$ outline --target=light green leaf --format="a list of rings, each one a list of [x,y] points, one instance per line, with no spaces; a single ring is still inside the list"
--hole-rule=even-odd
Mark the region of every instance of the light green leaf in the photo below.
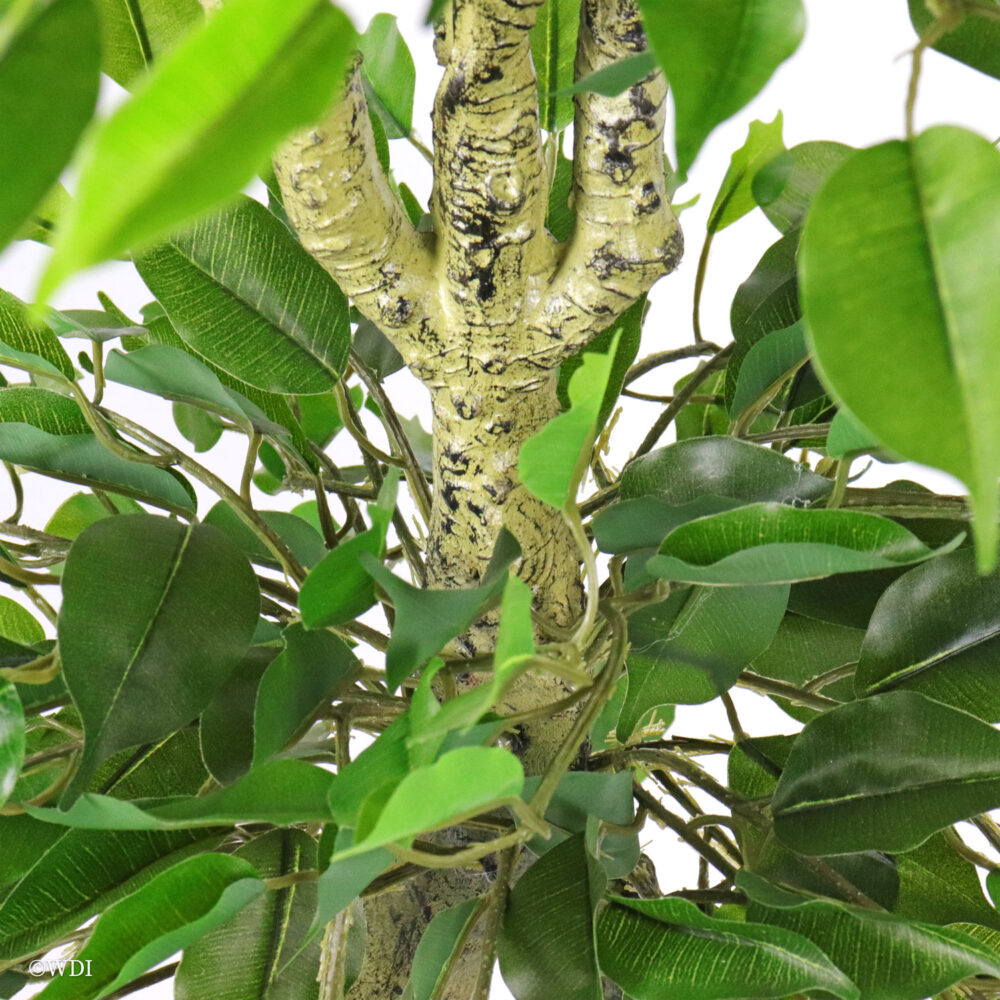
[[[85,792],[67,809],[25,807],[32,817],[47,823],[91,830],[169,830],[249,823],[284,825],[301,822],[324,822],[332,818],[327,802],[336,776],[317,766],[299,760],[272,760],[254,767],[231,785],[204,795],[155,801],[147,803],[120,800],[107,795]]]
[[[845,408],[841,407],[834,417],[827,438],[827,453],[830,457],[841,458],[850,455],[880,451],[880,445],[873,435]]]
[[[363,832],[359,827],[359,840],[343,856],[352,856],[393,843],[407,844],[418,834],[447,826],[520,796],[523,789],[524,776],[520,761],[508,751],[494,747],[465,747],[448,752],[433,764],[412,771],[403,778],[389,796],[369,831]]]
[[[751,189],[759,171],[768,163],[785,150],[782,134],[783,130],[783,117],[780,111],[772,123],[755,121],[750,124],[747,142],[734,153],[712,208],[707,225],[709,234],[721,231],[757,207]]]
[[[155,740],[181,727],[200,713],[246,652],[259,614],[259,591],[251,567],[241,552],[214,528],[144,515],[121,515],[92,524],[73,544],[63,574],[63,601],[58,634],[63,673],[83,721],[85,744],[77,773],[64,795],[63,804],[71,803],[93,775],[100,762],[118,750]]]
[[[285,629],[282,636],[285,648],[269,666],[261,680],[257,696],[254,720],[254,749],[253,764],[257,765],[279,752],[313,722],[320,709],[327,703],[360,672],[361,665],[343,640],[327,631],[309,632],[299,623]]]
[[[513,537],[505,531],[501,534],[492,560],[479,587],[462,590],[433,590],[416,587],[395,576],[370,553],[362,551],[357,555],[363,567],[389,596],[397,610],[386,656],[386,684],[393,691],[409,676],[446,645],[448,641],[464,632],[500,593],[507,579],[506,570],[520,554],[520,549]]]
[[[648,37],[670,82],[676,108],[677,160],[678,170],[682,175],[688,172],[708,134],[747,104],[766,84],[780,64],[795,52],[804,34],[805,20],[801,0],[675,0],[667,4],[656,0],[641,0],[640,4]]]
[[[950,126],[934,128],[908,142],[891,142],[855,153],[828,179],[814,201],[805,226],[799,268],[810,348],[824,383],[883,444],[898,456],[946,470],[969,486],[980,570],[987,571],[994,564],[997,544],[998,477],[1000,473],[1000,399],[991,376],[1000,366],[1000,318],[992,288],[992,256],[1000,238],[1000,152],[990,142],[966,130]]]
[[[788,587],[780,585],[767,587],[675,588],[667,600],[634,613],[629,620],[628,690],[617,727],[618,741],[628,742],[641,719],[652,709],[671,704],[694,704],[710,701],[733,686],[742,670],[770,645],[782,620],[788,600]]]
[[[317,884],[318,901],[316,914],[307,939],[312,940],[377,877],[394,862],[393,855],[387,850],[377,849],[354,855],[345,856],[352,846],[353,834],[352,830],[338,830],[336,836],[333,860],[322,873]]]
[[[32,319],[19,299],[0,289],[0,360],[16,362],[20,360],[39,365],[42,369],[51,368],[56,374],[72,380],[75,376],[73,366],[68,355],[54,334],[45,326]]]
[[[130,896],[116,904],[100,918],[88,943],[79,956],[81,961],[90,963],[95,973],[86,978],[56,977],[43,992],[47,1000],[97,1000],[127,983],[230,919],[266,891],[252,865],[234,855],[206,854],[188,859],[161,874]]]
[[[190,348],[238,379],[265,391],[289,394],[322,393],[338,381],[346,363],[350,337],[346,300],[333,280],[274,216],[258,203],[243,196],[234,205],[173,235],[169,241],[138,256],[136,262],[140,275],[164,307],[176,331]]]
[[[551,133],[562,130],[573,121],[574,107],[570,92],[574,81],[574,72],[580,16],[581,0],[550,0],[539,8],[535,24],[530,36],[533,62],[538,80],[539,117],[542,128]]]
[[[25,733],[23,708],[15,684],[0,680],[0,806],[6,802],[17,781],[25,757]]]
[[[557,99],[584,93],[595,93],[607,97],[619,96],[658,69],[659,63],[655,53],[648,51],[625,57],[587,75],[570,86],[564,87],[548,97]]]
[[[539,499],[553,507],[564,511],[574,498],[580,477],[589,463],[592,446],[599,428],[598,422],[615,359],[620,335],[617,329],[610,342],[607,353],[583,352],[581,366],[573,373],[568,390],[570,409],[552,419],[536,434],[522,445],[518,467],[520,479],[526,488]]]
[[[398,473],[392,473],[385,479],[376,504],[368,507],[371,528],[339,544],[315,565],[305,580],[299,594],[299,605],[303,620],[308,628],[318,628],[338,625],[356,618],[370,608],[376,600],[373,578],[361,564],[359,557],[364,552],[380,559],[384,555],[386,535],[395,505],[399,479]]]
[[[91,0],[56,0],[27,14],[0,54],[0,119],[3,123],[4,137],[0,152],[0,249],[12,239],[55,183],[70,157],[81,133],[93,114],[98,92],[100,56],[99,24]]]
[[[897,689],[917,691],[937,701],[959,708],[988,722],[1000,722],[1000,697],[996,684],[996,658],[1000,643],[1000,572],[984,577],[978,576],[972,551],[965,549],[911,570],[887,588],[874,611],[864,642],[856,676],[858,695],[865,696]]]
[[[586,850],[583,835],[579,833],[547,852],[522,875],[511,892],[503,922],[498,954],[503,979],[518,1000],[549,1000],[554,984],[558,982],[559,996],[568,1000],[600,1000],[604,998],[594,945],[594,910],[605,889],[605,874]]]
[[[810,901],[808,897],[775,888],[751,873],[739,872],[736,884],[752,897],[747,918],[787,929],[812,941],[860,988],[862,1000],[923,1000],[971,975],[1000,975],[1000,961],[990,950],[959,930],[908,921],[891,915],[834,902]]]
[[[680,525],[666,537],[657,555],[646,562],[647,573],[675,581],[721,585],[776,583],[815,579],[835,574],[890,568],[919,562],[955,548],[963,540],[961,535],[936,552],[924,545],[917,537],[897,523],[879,516],[850,511],[795,508],[779,504],[767,503],[747,506]]]
[[[909,691],[897,691],[842,705],[809,722],[794,744],[773,800],[774,829],[781,840],[800,853],[820,855],[871,849],[893,851],[909,851],[949,824],[1000,805],[1000,732],[972,716]]]
[[[212,210],[249,182],[279,140],[295,128],[319,119],[342,83],[344,63],[357,38],[347,17],[326,0],[287,0],[277,6],[269,0],[233,0],[161,60],[132,99],[124,104],[94,133],[82,162],[78,193],[40,285],[38,298],[43,301],[73,273],[127,250],[146,246],[196,215]]]
[[[801,322],[786,329],[776,331],[765,336],[754,344],[747,353],[740,368],[736,388],[730,408],[730,414],[735,419],[760,401],[767,400],[781,383],[794,375],[807,359],[807,350],[804,331]]]
[[[440,912],[431,920],[423,934],[415,952],[410,981],[412,1000],[430,1000],[438,981],[446,974],[453,951],[465,932],[470,919],[479,913],[480,899],[471,899]]]
[[[28,645],[44,641],[45,637],[44,629],[34,616],[22,605],[7,596],[0,596],[0,636],[14,641],[23,645]]]
[[[769,220],[784,234],[801,226],[813,197],[821,185],[837,166],[854,151],[851,147],[833,142],[816,141],[799,144],[780,154],[759,169],[752,183],[753,197]]]
[[[976,6],[972,4],[959,24],[934,44],[934,49],[993,77],[1000,79],[1000,23],[995,19],[991,20],[984,16],[976,16]],[[909,0],[910,17],[916,31],[922,35],[933,24],[935,17],[925,0]]]
[[[72,400],[55,392],[31,386],[13,386],[0,390],[0,458],[51,477],[132,496],[180,513],[192,513],[195,508],[194,491],[182,477],[170,471],[130,461],[110,452],[91,432],[82,413]]]
[[[142,71],[173,48],[185,34],[202,19],[202,9],[197,0],[96,0],[101,22],[101,46],[103,53],[102,70],[126,89]]]
[[[730,1000],[734,997],[779,998],[812,989],[821,989],[845,1000],[860,1000],[859,990],[810,940],[787,930],[758,923],[714,919],[703,914],[693,903],[678,899],[647,900],[615,898],[598,913],[596,940],[601,970],[636,1000]]]
[[[621,477],[621,495],[623,499],[651,496],[659,497],[678,507],[703,499],[706,494],[752,503],[771,501],[787,504],[800,504],[825,497],[834,488],[831,481],[815,474],[806,465],[796,462],[768,448],[726,436],[712,436],[685,440],[642,456],[627,465]]]
[[[186,947],[174,982],[175,1000],[289,1000],[316,1000],[318,993],[316,973],[320,960],[320,945],[318,941],[300,955],[295,955],[310,927],[316,903],[316,884],[304,881],[262,894],[232,919]],[[317,868],[316,842],[301,830],[273,830],[236,849],[232,856],[252,865],[262,879],[278,878]]]
[[[359,49],[364,58],[363,71],[368,85],[370,106],[379,116],[389,139],[408,137],[412,129],[413,104],[416,74],[413,59],[405,40],[399,30],[396,16],[379,12],[371,21],[359,41]]]
[[[61,504],[44,527],[46,532],[71,540],[75,539],[90,525],[113,515],[108,509],[95,495],[88,493],[76,493]],[[118,513],[143,513],[142,508],[131,499],[110,494],[109,498]]]
[[[177,429],[187,441],[191,443],[196,453],[201,453],[211,450],[220,440],[225,428],[221,419],[210,412],[186,403],[174,402],[172,406],[172,415]]]

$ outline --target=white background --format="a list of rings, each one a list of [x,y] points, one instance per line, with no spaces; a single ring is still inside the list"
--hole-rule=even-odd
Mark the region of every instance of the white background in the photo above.
[[[678,347],[691,341],[690,315],[694,276],[706,218],[732,152],[743,143],[750,120],[771,121],[779,110],[784,112],[786,146],[819,138],[863,146],[901,135],[909,62],[905,56],[916,40],[902,0],[805,0],[809,22],[804,44],[751,105],[712,135],[692,170],[690,182],[675,196],[679,204],[701,193],[701,203],[682,214],[688,254],[677,272],[659,284],[651,297],[655,307],[646,325],[642,354]],[[994,140],[1000,133],[1000,84],[932,52],[926,59],[918,113],[919,127],[945,122],[967,125]],[[720,344],[729,341],[728,312],[735,289],[778,234],[758,211],[716,238],[703,304],[704,336]],[[429,140],[430,110],[440,71],[433,56],[430,31],[422,24],[425,0],[339,0],[361,31],[377,9],[397,14],[417,64],[416,129]],[[150,297],[128,264],[111,264],[74,280],[55,297],[56,307],[97,308],[96,289],[107,290],[122,308],[134,315]],[[30,301],[46,249],[23,242],[0,254],[0,286]],[[665,891],[694,883],[696,868],[690,851],[677,849],[672,835],[658,833],[652,851]],[[797,725],[767,701],[746,692],[736,692],[743,724],[752,735],[794,731]],[[175,440],[167,407],[148,396],[112,387],[111,404]],[[631,403],[613,440],[612,464],[620,467],[658,411],[654,404]],[[730,735],[726,719],[717,705],[679,708],[673,732],[685,735]],[[403,141],[393,142],[393,167],[426,204],[431,179],[428,165]],[[70,491],[40,477],[27,477],[28,522],[38,527]],[[427,414],[425,392],[404,372],[392,377],[389,386],[403,415]],[[229,434],[205,460],[236,482],[242,459],[241,443]],[[667,394],[684,369],[679,367],[665,375],[647,377],[640,386],[647,392]],[[905,474],[945,491],[959,487],[942,475],[906,467]],[[872,483],[900,477],[903,468],[872,470]],[[135,994],[148,1000],[171,996],[166,984]],[[101,106],[111,108],[121,96],[112,83],[105,88]],[[0,509],[11,502],[7,486],[0,486]],[[509,997],[498,976],[493,996]],[[263,506],[276,506],[276,502],[260,496]],[[71,353],[87,345],[73,341]]]

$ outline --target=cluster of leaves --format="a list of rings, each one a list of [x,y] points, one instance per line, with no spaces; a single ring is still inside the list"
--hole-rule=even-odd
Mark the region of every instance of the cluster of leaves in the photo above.
[[[381,382],[403,362],[295,240],[265,170],[269,205],[235,195],[287,131],[318,116],[334,95],[350,50],[360,46],[383,165],[390,139],[412,140],[413,62],[391,18],[379,14],[361,40],[327,0],[234,0],[204,26],[194,0],[54,0],[1,7],[0,93],[7,140],[0,152],[0,241],[57,237],[40,298],[81,267],[127,252],[155,298],[135,320],[102,295],[100,310],[38,310],[0,292],[0,363],[19,380],[0,388],[0,452],[18,497],[25,471],[82,486],[41,529],[22,524],[22,504],[0,527],[0,575],[19,597],[0,602],[0,997],[22,988],[29,959],[82,938],[94,977],[54,979],[45,997],[94,1000],[151,982],[147,970],[182,950],[175,990],[187,1000],[314,997],[322,930],[340,918],[344,990],[357,974],[364,925],[349,919],[357,900],[391,889],[423,867],[466,864],[526,847],[535,862],[518,881],[436,915],[420,942],[409,988],[413,1000],[442,995],[451,961],[477,925],[491,929],[504,977],[517,999],[598,1000],[607,977],[637,1000],[828,994],[848,1000],[916,1000],[960,984],[967,997],[1000,981],[996,874],[982,895],[976,869],[1000,864],[969,849],[953,825],[971,817],[1000,858],[1000,832],[987,813],[1000,805],[1000,698],[995,680],[1000,587],[995,563],[1000,422],[992,376],[1000,369],[1000,313],[992,286],[1000,237],[1000,151],[970,131],[944,127],[860,151],[825,141],[784,149],[780,121],[753,124],[711,211],[702,275],[713,236],[759,207],[781,233],[734,297],[731,346],[704,343],[637,361],[642,303],[561,374],[565,410],[521,451],[523,483],[569,520],[588,571],[588,610],[573,635],[536,636],[529,591],[510,571],[519,550],[505,535],[477,589],[424,590],[420,550],[397,503],[401,475],[418,510],[425,510],[431,462],[426,432],[397,416]],[[800,0],[646,0],[647,33],[675,94],[678,170],[687,173],[708,133],[757,93],[803,35]],[[652,70],[642,55],[585,82],[572,79],[579,0],[548,0],[533,36],[542,123],[555,150],[579,89],[615,93]],[[523,719],[495,711],[525,671],[548,672],[571,684],[579,715],[547,773],[527,779],[508,737]],[[707,359],[679,382],[621,477],[611,476],[593,449],[618,397],[638,380],[694,353]],[[675,705],[709,702],[738,685],[769,696],[805,727],[798,734],[748,738],[734,717],[733,741],[663,737]],[[201,453],[229,432],[248,441],[243,482],[232,488],[197,460],[102,403],[109,382],[171,400],[179,432]],[[997,76],[1000,10],[992,3],[939,4],[933,16],[912,0],[914,21],[945,52]],[[701,885],[660,899],[640,882],[638,831],[647,816],[679,834],[706,862]],[[972,498],[942,497],[908,481],[873,490],[849,485],[856,458],[921,460],[962,478]],[[91,119],[102,70],[135,94],[83,139],[76,196],[54,185]],[[453,656],[448,643],[499,604],[497,651],[480,663]],[[495,836],[445,857],[426,835],[473,818]],[[556,155],[549,227],[559,239],[572,232],[568,163]],[[251,488],[315,494],[290,512],[255,507]],[[325,450],[338,435],[358,446],[358,464],[338,467]],[[359,410],[383,423],[389,453],[366,439]],[[729,758],[725,784],[697,762],[706,752]],[[489,681],[457,696],[452,677],[474,669]],[[391,610],[388,635],[358,618],[379,605]],[[588,466],[604,487],[578,505],[577,490]],[[412,191],[395,187],[415,222],[427,223]],[[360,730],[376,738],[352,761],[349,736]],[[199,518],[194,482],[219,496]],[[592,542],[609,557],[609,579],[600,583]],[[727,812],[706,817],[690,784]],[[589,738],[588,770],[568,770]],[[405,559],[416,586],[390,569]],[[678,441],[655,449],[670,422]],[[65,340],[91,345],[71,358]],[[947,34],[940,18],[966,16]]]

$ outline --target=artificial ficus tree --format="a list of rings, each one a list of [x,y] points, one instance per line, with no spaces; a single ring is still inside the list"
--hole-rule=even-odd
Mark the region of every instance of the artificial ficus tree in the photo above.
[[[377,14],[362,37],[328,0],[231,0],[199,6],[191,0],[55,0],[3,6],[0,34],[0,236],[53,244],[34,307],[0,291],[0,447],[16,509],[0,526],[0,756],[0,996],[14,996],[42,955],[70,947],[94,974],[52,976],[45,998],[121,997],[169,977],[184,1000],[486,998],[496,962],[516,999],[841,997],[898,1000],[995,996],[1000,988],[1000,832],[989,811],[1000,806],[997,529],[1000,417],[993,384],[1000,367],[1000,151],[971,130],[913,126],[922,57],[928,46],[998,76],[1000,7],[987,0],[910,0],[916,39],[905,137],[861,151],[830,141],[784,148],[781,120],[753,123],[716,196],[699,260],[693,343],[637,359],[647,291],[679,263],[683,238],[670,197],[711,131],[755,95],[803,37],[800,0],[455,0],[431,5],[442,75],[429,148],[413,130],[413,63],[392,17]],[[759,208],[780,233],[733,299],[730,344],[705,341],[698,312],[714,235]],[[135,318],[102,293],[99,308],[54,310],[44,303],[70,274],[113,256],[128,256],[154,298]],[[903,481],[878,489],[852,485],[857,458],[922,460],[964,480],[969,500]],[[701,859],[697,885],[674,885],[639,853],[646,820],[680,837]],[[618,472],[603,459],[618,404],[651,396],[659,415]],[[119,384],[169,400],[184,448],[110,403]],[[673,706],[723,700],[733,738],[668,735]],[[737,685],[771,698],[790,715],[784,733],[748,736],[729,693]],[[387,378],[405,364],[431,392],[432,432],[398,416]],[[57,182],[91,117],[102,70],[133,94],[81,142],[73,196]],[[434,188],[426,207],[391,169],[392,140],[413,142],[433,162]],[[78,487],[40,526],[23,480],[40,474]],[[246,457],[233,480],[200,461],[226,435],[246,440]],[[654,397],[633,384],[692,357],[698,365]],[[676,110],[676,173],[663,153],[667,78]],[[267,494],[298,496],[294,510],[268,508]],[[237,194],[258,173],[261,200]]]

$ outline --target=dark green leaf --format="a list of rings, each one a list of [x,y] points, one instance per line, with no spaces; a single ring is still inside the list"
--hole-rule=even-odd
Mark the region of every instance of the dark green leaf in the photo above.
[[[673,704],[692,704],[710,701],[733,686],[742,670],[771,644],[786,609],[789,588],[781,585],[772,587],[676,588],[665,602],[640,610],[629,618],[628,691],[617,728],[619,741],[628,742],[640,720],[653,708]]]
[[[781,153],[759,170],[752,182],[753,197],[768,218],[783,234],[801,226],[813,197],[823,182],[843,160],[853,152],[852,148],[839,143],[818,141],[803,143]]]
[[[279,752],[314,720],[318,711],[360,672],[360,664],[343,640],[327,631],[309,632],[299,623],[286,628],[282,637],[286,647],[270,665],[260,681],[254,718],[254,766]]]
[[[607,97],[617,97],[652,74],[658,67],[658,60],[653,52],[648,51],[625,57],[607,65],[591,73],[548,97],[557,99],[584,93],[594,93]]]
[[[989,725],[961,711],[930,700],[914,692],[898,691],[850,703],[832,710],[808,723],[794,745],[772,803],[777,835],[799,852],[818,855],[872,849],[894,851],[911,850],[943,827],[1000,805],[1000,733]]]
[[[555,239],[561,242],[567,242],[572,235],[575,227],[576,213],[570,202],[573,185],[573,162],[559,149],[554,174],[552,179],[545,226]]]
[[[73,366],[66,352],[54,334],[45,326],[31,319],[19,299],[0,289],[0,360],[16,362],[22,360],[33,363],[40,358],[43,369],[46,364],[54,368],[56,373],[72,380],[75,376]],[[22,359],[20,353],[28,356]],[[13,353],[6,348],[14,348]]]
[[[766,84],[780,64],[795,52],[804,34],[805,20],[801,0],[676,0],[670,3],[642,0],[640,4],[648,36],[670,81],[676,109],[677,163],[679,173],[686,175],[709,133],[747,104]]]
[[[316,903],[316,883],[302,882],[260,896],[233,918],[185,949],[174,987],[176,1000],[303,1000],[315,1000],[319,993],[316,972],[321,957],[318,941],[301,954],[295,955],[310,927]],[[274,830],[253,840],[236,850],[233,856],[249,863],[265,879],[287,876],[317,868],[316,842],[300,830]]]
[[[623,499],[650,496],[657,496],[678,507],[700,500],[707,494],[752,503],[767,501],[789,504],[797,504],[822,498],[832,490],[833,482],[815,474],[807,467],[769,449],[730,437],[713,436],[704,438],[689,439],[645,455],[626,466],[621,478],[621,495]]]
[[[752,192],[752,186],[759,171],[769,162],[785,150],[782,134],[783,130],[783,117],[780,111],[772,123],[755,121],[750,124],[746,144],[734,153],[711,211],[707,226],[709,233],[715,233],[737,221],[756,207]]]
[[[265,892],[265,885],[257,876],[255,868],[246,861],[231,855],[206,854],[188,859],[161,874],[102,915],[80,957],[80,961],[91,963],[94,974],[81,980],[69,977],[56,977],[44,992],[52,1000],[95,1000],[127,983],[233,917]]]
[[[0,680],[0,805],[6,802],[14,788],[24,760],[25,750],[25,733],[23,708],[14,683]]]
[[[186,33],[201,20],[202,10],[197,0],[96,0],[101,20],[101,40],[103,53],[102,70],[126,89],[145,68],[168,52]]]
[[[693,903],[678,899],[647,900],[616,898],[600,911],[597,923],[597,949],[601,970],[637,1000],[730,1000],[734,997],[778,998],[811,989],[821,989],[845,1000],[860,1000],[859,991],[812,942],[793,932],[763,924],[713,919],[703,914]]]
[[[147,515],[123,515],[93,524],[73,543],[63,575],[63,605],[59,621],[59,646],[63,671],[84,725],[85,746],[76,776],[64,795],[64,803],[71,803],[93,775],[99,763],[117,750],[154,740],[188,723],[206,706],[246,652],[259,612],[259,590],[250,566],[240,551],[213,527],[189,525]]]
[[[446,972],[453,951],[465,932],[470,919],[477,913],[480,903],[480,899],[471,899],[440,912],[431,920],[423,934],[414,956],[410,985],[413,1000],[430,1000],[437,983]]]
[[[539,8],[535,25],[531,32],[532,59],[538,79],[539,115],[542,128],[551,133],[560,131],[573,121],[574,105],[569,91],[574,83],[574,65],[576,59],[581,0],[551,0]]]
[[[327,554],[322,537],[313,526],[295,514],[278,511],[257,511],[260,516],[288,546],[297,559],[306,567],[314,566]],[[276,557],[264,544],[256,533],[225,502],[220,501],[206,515],[203,523],[212,525],[224,534],[245,553],[252,562],[279,569]]]
[[[1000,721],[1000,696],[996,688],[996,657],[1000,644],[1000,573],[979,577],[971,550],[962,550],[914,569],[889,586],[876,607],[862,649],[856,679],[858,695],[869,695],[899,688],[915,691],[991,722]]]
[[[204,27],[191,33],[154,69],[137,96],[123,105],[95,133],[82,163],[78,193],[41,283],[38,297],[44,300],[75,271],[161,238],[192,217],[215,208],[249,182],[279,140],[296,127],[315,121],[326,109],[343,79],[343,67],[356,38],[348,17],[324,0],[288,0],[277,6],[267,0],[236,0],[226,4]]]
[[[594,943],[594,910],[605,889],[605,875],[586,849],[583,835],[577,834],[547,852],[518,880],[510,894],[503,922],[498,954],[503,978],[517,1000],[550,1000],[554,984],[558,983],[559,997],[568,1000],[601,1000],[603,996]]]
[[[403,368],[405,364],[400,354],[380,330],[368,320],[361,319],[354,334],[354,350],[361,359],[376,375],[381,380]]]
[[[679,506],[657,496],[645,496],[619,501],[599,513],[593,520],[594,537],[601,552],[622,553],[658,548],[663,539],[675,528],[697,518],[729,510],[739,505],[739,501],[708,494]]]
[[[889,568],[923,561],[936,554],[905,528],[889,519],[859,512],[797,508],[773,503],[754,504],[687,523],[675,529],[663,542],[657,555],[646,562],[647,573],[675,581],[721,585],[776,583],[814,579],[840,573]],[[963,539],[961,535],[937,554],[954,547]]]
[[[933,45],[936,50],[993,77],[1000,79],[1000,23],[995,19],[991,20],[986,17],[975,16],[975,8],[973,4],[958,25]],[[935,17],[924,0],[909,0],[910,17],[915,29],[922,34],[933,24]]]
[[[824,383],[886,447],[902,457],[945,470],[965,482],[970,489],[980,570],[987,571],[995,561],[998,532],[998,477],[1000,473],[1000,401],[991,376],[1000,364],[1000,317],[991,288],[993,250],[1000,239],[1000,151],[979,135],[951,126],[933,128],[909,142],[891,142],[852,154],[827,181],[815,198],[804,229],[800,274],[810,347]]]
[[[332,279],[275,217],[253,199],[241,198],[234,206],[192,226],[136,259],[140,274],[166,310],[173,325],[188,346],[236,378],[269,392],[311,394],[329,389],[339,378],[346,362],[350,336],[346,300]]]
[[[0,248],[4,247],[30,217],[33,210],[57,181],[95,107],[99,83],[100,47],[98,19],[90,0],[56,0],[27,14],[0,56],[0,119],[4,124],[4,139],[0,149]]]
[[[979,974],[1000,975],[1000,961],[990,950],[959,930],[908,921],[887,914],[833,902],[817,901],[769,885],[757,876],[740,872],[736,883],[755,900],[748,909],[748,918],[786,929],[813,941],[860,989],[862,1000],[923,1000],[967,977]]]
[[[479,587],[463,590],[433,590],[416,587],[395,576],[370,553],[363,551],[357,555],[363,567],[389,596],[396,608],[396,616],[386,656],[386,683],[393,691],[409,676],[443,648],[448,641],[465,631],[492,600],[499,595],[506,581],[508,567],[521,553],[514,538],[505,532],[500,537],[491,565]]]
[[[801,322],[786,329],[773,332],[754,343],[742,361],[733,398],[730,407],[730,413],[735,419],[756,404],[767,401],[782,382],[790,378],[806,362],[807,352],[804,331]]]
[[[359,40],[359,48],[364,58],[363,71],[372,93],[374,109],[380,117],[388,138],[406,138],[411,131],[415,82],[415,66],[408,47],[398,28],[396,17],[389,14],[376,14]]]

